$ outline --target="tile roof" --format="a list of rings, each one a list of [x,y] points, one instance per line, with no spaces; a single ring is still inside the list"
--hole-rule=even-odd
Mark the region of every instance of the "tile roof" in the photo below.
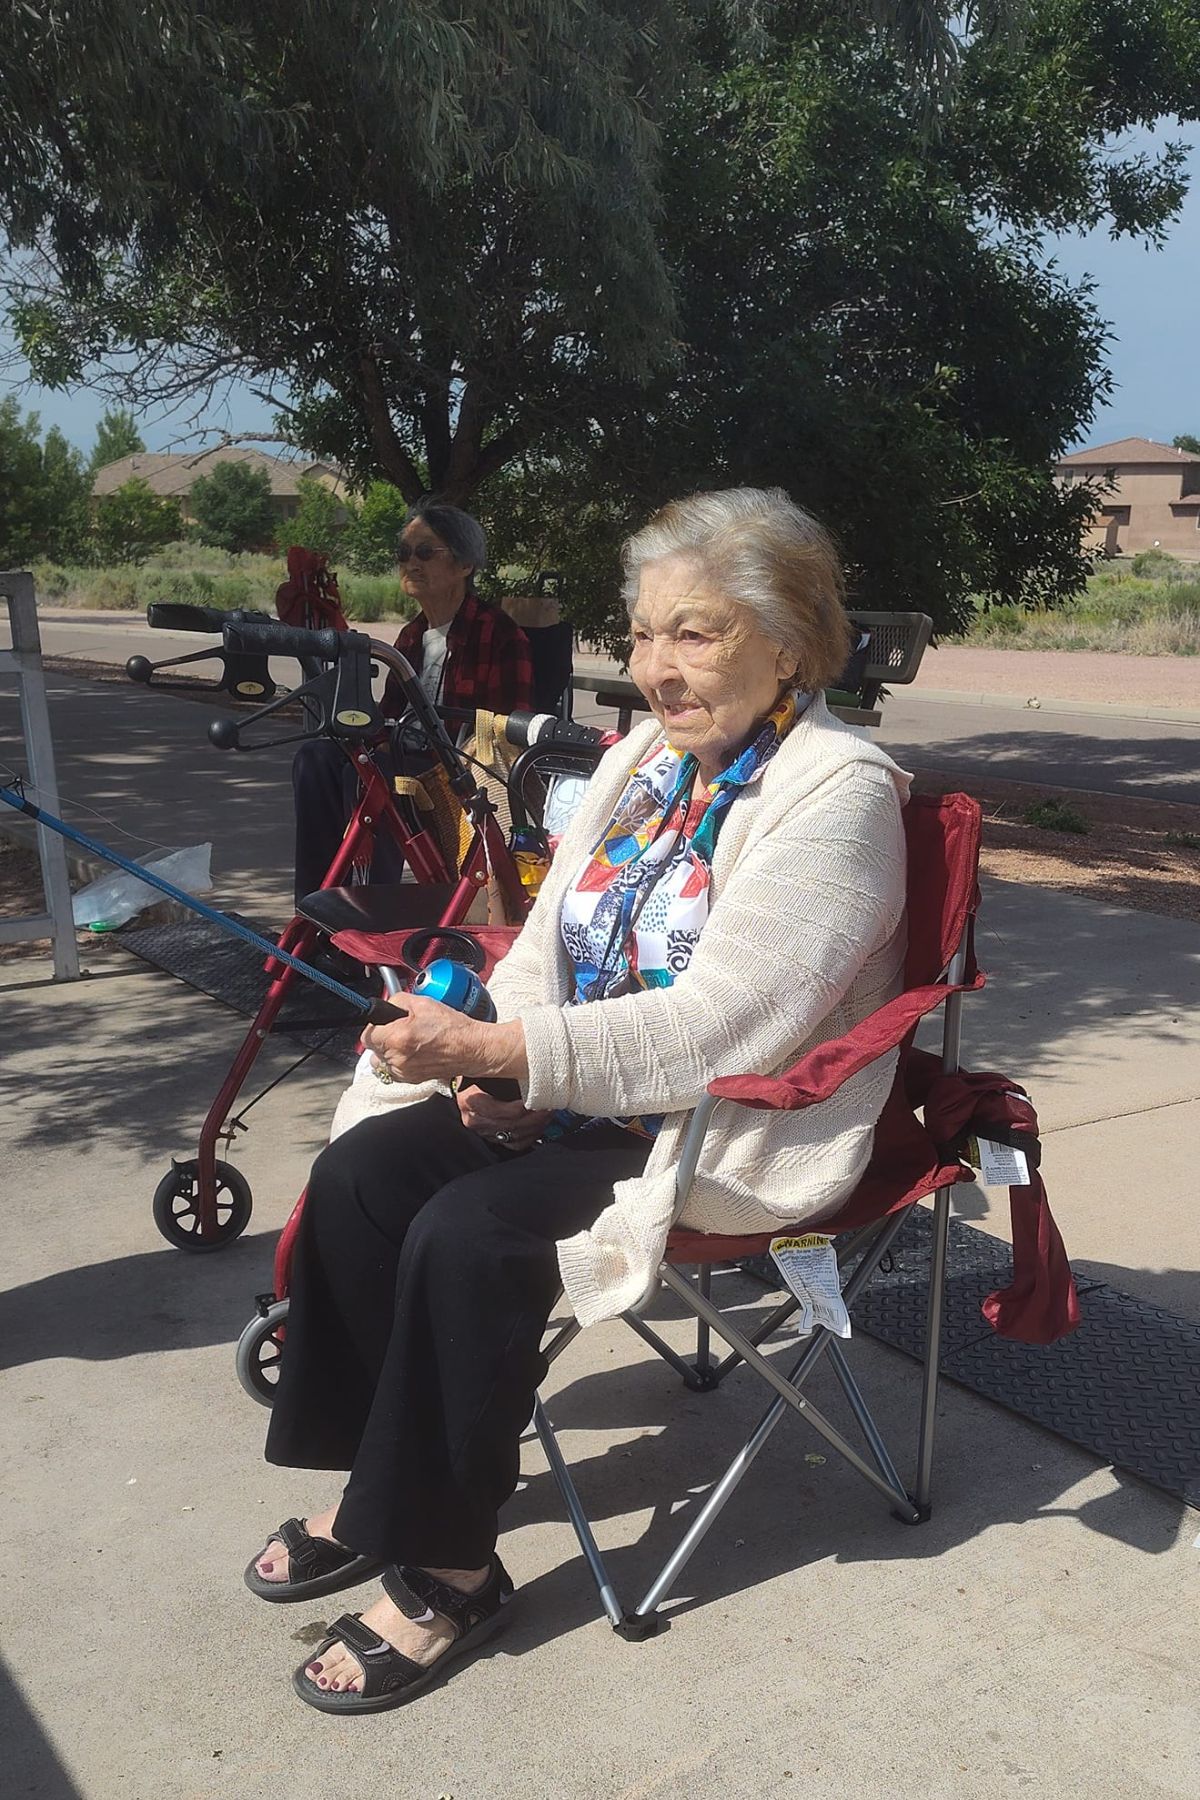
[[[1129,437],[1066,455],[1058,460],[1057,468],[1082,467],[1095,467],[1106,468],[1121,464],[1161,464],[1174,466],[1200,460],[1191,453],[1139,437]]]
[[[297,494],[299,480],[303,475],[325,476],[336,494],[341,495],[345,488],[339,472],[332,464],[315,460],[286,460],[255,449],[223,444],[205,451],[186,453],[134,453],[104,466],[96,472],[92,489],[93,497],[99,497],[111,493],[131,479],[144,479],[154,492],[162,496],[180,496],[188,494],[196,479],[210,472],[218,463],[231,461],[244,463],[267,470],[272,495],[289,498]]]

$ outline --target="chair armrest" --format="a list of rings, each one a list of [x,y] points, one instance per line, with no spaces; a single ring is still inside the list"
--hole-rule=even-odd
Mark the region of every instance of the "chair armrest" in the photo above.
[[[951,995],[983,987],[986,977],[977,971],[971,979],[961,984],[940,983],[909,989],[871,1014],[842,1037],[820,1045],[779,1076],[744,1075],[719,1078],[708,1084],[708,1094],[759,1109],[797,1110],[828,1100],[849,1078],[900,1045],[923,1017],[945,1002]]]

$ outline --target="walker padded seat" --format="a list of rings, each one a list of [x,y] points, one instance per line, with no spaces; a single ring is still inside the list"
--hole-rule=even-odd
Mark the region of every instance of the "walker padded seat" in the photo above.
[[[438,924],[444,917],[457,883],[394,883],[321,888],[303,898],[298,909],[301,915],[329,935],[349,931],[364,935],[378,936],[399,930],[411,930]]]

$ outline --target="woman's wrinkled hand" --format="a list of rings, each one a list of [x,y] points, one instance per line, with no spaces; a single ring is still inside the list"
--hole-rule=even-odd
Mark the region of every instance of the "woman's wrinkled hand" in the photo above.
[[[403,1009],[406,1017],[381,1025],[367,1025],[361,1042],[394,1079],[408,1083],[450,1081],[459,1076],[524,1078],[527,1072],[523,1029],[518,1021],[492,1024],[473,1020],[447,1006],[424,997],[406,994],[397,997],[395,1004]]]
[[[460,1088],[456,1096],[459,1112],[465,1126],[490,1142],[496,1142],[512,1150],[527,1150],[538,1140],[553,1115],[550,1111],[528,1111],[520,1100],[506,1100],[498,1099],[477,1086],[467,1084]]]

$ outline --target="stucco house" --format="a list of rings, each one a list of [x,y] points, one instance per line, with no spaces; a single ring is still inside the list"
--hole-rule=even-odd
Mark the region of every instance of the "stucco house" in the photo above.
[[[185,522],[194,519],[190,504],[191,489],[198,478],[210,473],[218,463],[234,461],[266,470],[270,483],[272,508],[280,525],[296,513],[299,502],[299,480],[305,476],[315,479],[341,499],[346,491],[339,471],[333,465],[320,461],[288,461],[247,446],[224,445],[204,451],[188,453],[134,453],[99,468],[92,483],[93,501],[115,491],[131,479],[144,479],[157,495],[178,499]]]
[[[1146,439],[1131,437],[1076,452],[1062,458],[1055,467],[1058,480],[1065,485],[1086,479],[1097,480],[1106,486],[1085,541],[1086,546],[1110,556],[1131,554],[1156,547],[1182,560],[1200,560],[1200,456]]]

